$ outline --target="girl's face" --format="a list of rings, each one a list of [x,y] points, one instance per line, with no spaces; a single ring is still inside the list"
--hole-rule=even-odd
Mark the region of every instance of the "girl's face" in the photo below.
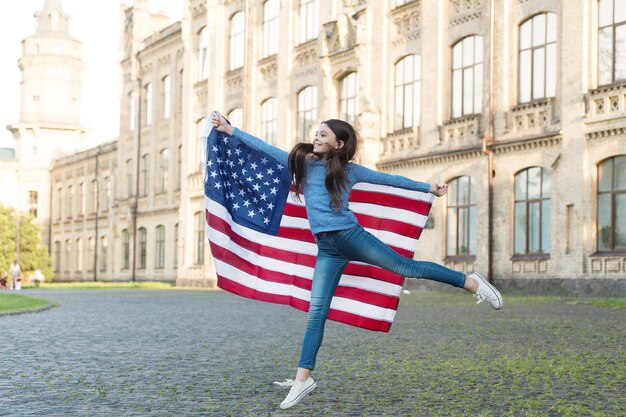
[[[316,133],[313,143],[313,153],[324,160],[332,150],[339,149],[343,146],[343,141],[337,140],[336,136],[332,131],[326,124],[322,123],[319,127]]]

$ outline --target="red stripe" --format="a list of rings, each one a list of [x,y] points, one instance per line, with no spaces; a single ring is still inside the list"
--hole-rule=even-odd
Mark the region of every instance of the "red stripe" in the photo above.
[[[293,204],[290,204],[288,201],[284,208],[283,215],[294,217],[304,218],[308,219],[305,207]]]
[[[358,223],[365,228],[383,230],[403,235],[408,237],[413,238],[421,231],[421,228],[415,225],[398,220],[386,219],[359,213],[355,213]]]
[[[297,240],[306,242],[311,243],[315,243],[315,239],[310,229],[300,229],[285,227],[280,227],[277,236],[283,238]]]
[[[431,203],[390,194],[380,193],[369,191],[359,190],[353,189],[348,200],[351,202],[367,203],[407,210],[427,216],[430,211]]]
[[[305,312],[308,311],[309,303],[303,300],[294,297],[260,292],[218,275],[218,286],[225,290],[244,297],[262,301],[288,305]],[[363,317],[352,313],[331,309],[328,316],[328,319],[363,328],[375,331],[388,332],[391,326],[390,322]]]
[[[373,319],[338,310],[331,309],[328,315],[328,319],[334,320],[340,322],[361,328],[376,331],[389,332],[392,323],[386,321]]]
[[[257,242],[251,241],[235,233],[226,221],[212,214],[209,218],[209,226],[214,229],[223,233],[230,237],[233,242],[257,254],[279,260],[309,266],[314,268],[315,262],[315,256],[275,248],[261,244]],[[293,245],[299,244],[294,240]]]
[[[404,282],[404,278],[402,276],[375,266],[364,264],[349,263],[345,269],[343,274],[372,278],[377,280],[402,286]]]
[[[260,280],[290,285],[310,291],[311,289],[311,280],[294,274],[290,274],[266,269],[253,264],[241,258],[238,254],[211,243],[211,251],[214,258],[224,262],[243,272],[256,277]],[[354,287],[339,286],[334,294],[340,296],[384,308],[396,308],[398,303],[398,298],[393,296],[378,293]]]

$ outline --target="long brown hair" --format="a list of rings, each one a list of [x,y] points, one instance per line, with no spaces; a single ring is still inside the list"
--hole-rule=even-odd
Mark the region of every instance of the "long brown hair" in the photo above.
[[[332,209],[340,211],[342,202],[341,195],[342,191],[348,191],[349,183],[344,167],[352,160],[356,152],[357,146],[357,135],[353,127],[348,123],[344,121],[335,119],[330,119],[323,122],[335,134],[337,141],[343,142],[343,146],[337,149],[332,148],[326,158],[327,166],[325,180],[325,186],[331,197],[330,206]],[[304,183],[306,176],[306,158],[310,158],[315,157],[312,143],[297,143],[291,151],[288,160],[293,184],[297,193],[302,192]]]

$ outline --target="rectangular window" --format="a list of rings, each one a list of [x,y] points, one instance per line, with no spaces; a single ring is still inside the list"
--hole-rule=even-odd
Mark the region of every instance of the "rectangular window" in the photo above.
[[[263,58],[268,57],[277,53],[278,51],[278,45],[279,37],[278,39],[279,25],[279,14],[280,0],[267,0],[264,4],[263,42]]]
[[[300,0],[300,20],[299,24],[300,30],[300,43],[304,43],[318,37],[319,27],[319,0]]]

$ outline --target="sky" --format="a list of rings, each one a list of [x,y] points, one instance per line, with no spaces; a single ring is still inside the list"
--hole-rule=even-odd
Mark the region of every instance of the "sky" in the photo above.
[[[60,0],[64,12],[70,14],[69,33],[83,43],[83,59],[85,66],[83,73],[82,102],[82,124],[90,130],[85,147],[112,140],[118,136],[119,128],[119,113],[120,71],[119,67],[120,11],[120,4],[132,4],[132,0]],[[44,0],[0,0],[0,124],[0,147],[15,147],[15,142],[6,126],[20,121],[20,73],[17,63],[22,54],[21,41],[34,33],[36,24],[34,13],[43,9]],[[173,22],[179,20],[182,14],[182,0],[151,0],[151,10],[155,11],[164,10]]]

